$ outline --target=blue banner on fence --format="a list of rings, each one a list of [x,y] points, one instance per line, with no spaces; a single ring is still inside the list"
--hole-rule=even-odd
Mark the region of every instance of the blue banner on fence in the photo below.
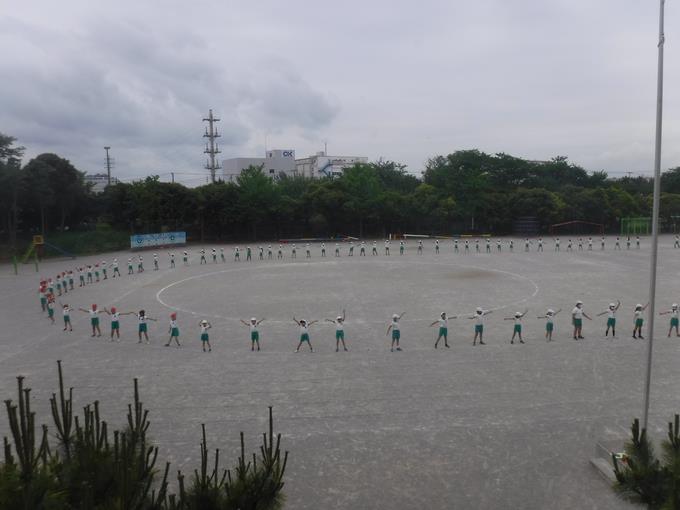
[[[161,246],[183,245],[186,244],[186,232],[169,232],[165,233],[158,233],[134,235],[130,237],[131,249],[141,248],[147,248]]]

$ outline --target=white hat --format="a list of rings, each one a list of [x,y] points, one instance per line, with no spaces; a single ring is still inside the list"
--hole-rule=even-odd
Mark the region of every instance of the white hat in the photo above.
[[[523,314],[521,312],[515,312],[515,317],[519,317]]]
[[[552,315],[554,314],[554,310],[550,309],[548,309],[547,312],[548,315]]]
[[[341,321],[343,320],[343,317],[341,316],[337,316],[336,320]]]
[[[673,303],[672,306],[672,308],[677,308],[678,306],[678,304],[677,303]]]
[[[399,317],[399,315],[397,314],[393,314],[392,318],[394,319],[398,319]]]
[[[205,319],[204,318],[201,322],[201,324],[206,324],[209,322]]]
[[[476,310],[477,313],[482,313],[483,311],[484,310],[480,307],[479,306]]]
[[[635,306],[636,309],[641,309],[642,307],[642,305],[640,304],[636,304],[636,308]]]
[[[249,320],[252,322],[257,322],[257,319],[254,317],[253,317]]]
[[[575,303],[578,304],[576,305],[583,304],[583,302],[579,300]]]
[[[609,306],[609,308],[615,308],[616,306],[616,304],[614,303],[610,303]]]

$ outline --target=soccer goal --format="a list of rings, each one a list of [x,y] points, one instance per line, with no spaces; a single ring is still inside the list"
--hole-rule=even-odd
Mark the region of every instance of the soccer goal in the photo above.
[[[651,231],[651,217],[626,217],[620,219],[621,225],[621,235],[648,235]]]
[[[578,220],[565,222],[550,225],[550,235],[584,235],[593,234],[600,235],[604,234],[604,224]]]

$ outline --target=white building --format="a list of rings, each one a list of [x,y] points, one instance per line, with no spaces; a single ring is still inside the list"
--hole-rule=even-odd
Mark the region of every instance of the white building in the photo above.
[[[273,149],[267,151],[264,158],[252,157],[239,157],[227,159],[222,162],[223,178],[226,181],[235,181],[242,171],[250,166],[262,166],[263,172],[273,178],[277,178],[282,173],[287,175],[294,176],[296,168],[295,151],[290,149],[285,150],[279,149]]]
[[[368,157],[350,156],[328,156],[322,151],[312,156],[295,161],[296,167],[296,175],[313,178],[330,177],[336,177],[342,175],[345,169],[359,163],[368,163]]]
[[[104,173],[100,173],[96,174],[85,174],[84,179],[85,183],[91,185],[91,191],[96,194],[104,192],[104,191],[108,184],[108,175]],[[111,185],[118,183],[118,179],[111,177]]]

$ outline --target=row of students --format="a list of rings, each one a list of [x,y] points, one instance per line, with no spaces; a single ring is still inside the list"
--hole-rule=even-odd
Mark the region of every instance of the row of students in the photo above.
[[[77,267],[75,271],[71,270],[59,272],[54,279],[49,278],[40,282],[39,292],[42,310],[46,311],[47,294],[62,295],[75,288],[75,272],[78,276],[78,286],[82,287],[108,279],[108,270],[111,270],[113,279],[121,276],[118,259],[114,258],[109,265],[106,260],[92,264]],[[137,273],[141,273],[145,271],[143,254],[127,259],[127,274],[131,275]],[[225,248],[211,248],[210,255],[213,263],[226,262]],[[160,270],[158,253],[153,253],[152,260],[154,271]],[[361,241],[358,245],[359,249],[359,256],[366,256],[367,248],[365,241]],[[200,257],[199,265],[207,264],[206,250],[202,249],[198,252]],[[526,238],[524,242],[524,252],[530,252],[534,241]],[[189,252],[185,250],[181,253],[184,266],[189,266]],[[492,252],[493,239],[485,238],[486,253]],[[234,249],[234,261],[241,261],[241,249],[237,245]],[[284,258],[283,245],[279,244],[275,257],[279,260]],[[272,246],[268,244],[266,252],[266,259],[273,260],[274,254]],[[169,268],[175,268],[175,254],[169,251]],[[453,239],[453,253],[460,253],[459,239]],[[384,254],[389,256],[391,240],[384,240]],[[304,246],[306,258],[312,258],[312,252],[309,242]],[[371,256],[378,256],[377,241],[373,241],[371,248]],[[349,241],[347,256],[354,256],[354,241]],[[470,253],[470,241],[466,238],[463,242],[463,252]],[[297,258],[297,245],[292,243],[290,253],[291,258]],[[423,240],[417,240],[417,254],[423,255]],[[263,246],[258,246],[259,260],[265,260],[265,250]],[[341,248],[339,243],[335,243],[334,257],[341,257]],[[245,260],[252,261],[252,248],[246,247]],[[401,240],[399,244],[399,254],[404,255],[406,247],[405,241]],[[543,251],[544,242],[542,238],[537,238],[537,251]],[[474,239],[475,252],[481,253],[480,239]],[[554,251],[560,251],[560,238],[554,238]],[[502,252],[502,240],[495,239],[496,251]],[[436,255],[440,252],[440,243],[437,238],[433,244]],[[326,245],[322,242],[320,246],[321,257],[326,257]],[[579,237],[577,246],[580,252],[584,249],[584,240]],[[567,243],[566,251],[573,251],[573,243],[570,238]],[[588,251],[593,249],[593,240],[591,236],[587,241]],[[510,239],[507,243],[510,251],[514,251],[514,240]],[[680,236],[675,236],[674,248],[680,247]],[[620,237],[616,237],[615,249],[621,250]],[[605,237],[602,237],[600,243],[601,250],[605,250]],[[638,235],[635,240],[636,247],[640,249],[640,239]],[[628,250],[631,245],[631,238],[627,236],[626,243]]]
[[[92,337],[101,336],[99,313],[107,313],[111,319],[111,342],[115,338],[120,342],[120,317],[128,315],[136,315],[138,323],[138,338],[140,343],[144,340],[149,343],[147,322],[157,320],[148,316],[144,309],[137,312],[120,312],[115,307],[100,309],[93,303],[89,309],[80,308],[77,310],[89,314]],[[572,311],[573,339],[579,340],[584,338],[582,333],[583,319],[593,320],[583,309],[583,303],[579,300]],[[483,338],[485,316],[493,312],[478,307],[474,314],[467,318],[475,321],[473,344],[485,345]],[[438,332],[434,347],[438,347],[440,341],[444,340],[444,346],[448,348],[448,319],[457,319],[457,316],[449,316],[446,312],[442,312],[438,320],[431,323],[429,327],[438,326]],[[401,351],[400,343],[401,335],[400,321],[404,314],[394,314],[385,334],[391,334],[391,351]],[[301,331],[296,352],[305,344],[313,351],[308,328],[319,321],[292,318]],[[342,344],[343,350],[348,351],[345,341],[344,327],[346,315],[344,309],[342,314],[333,319],[325,319],[335,325],[336,352]],[[605,335],[616,336],[616,314],[622,303],[609,303],[608,309],[596,315],[607,315]],[[259,328],[264,319],[253,318],[248,322],[241,320],[242,324],[250,329],[251,350],[261,350]],[[634,311],[633,338],[643,339],[642,328],[644,321],[643,315],[648,305],[636,304]],[[529,311],[525,310],[503,319],[514,322],[513,331],[510,343],[513,344],[516,337],[523,345],[522,330],[522,320]],[[177,312],[171,312],[166,347],[174,341],[180,347]],[[680,336],[678,304],[674,303],[670,310],[661,312],[660,315],[671,315],[668,337],[675,330],[676,336]],[[548,309],[545,314],[536,318],[546,319],[545,336],[547,341],[552,341],[555,317],[562,311]],[[209,322],[203,320],[199,323],[203,350],[206,346],[211,351],[207,330],[212,327]],[[73,309],[67,304],[62,304],[64,331],[72,331],[71,313]],[[55,322],[53,305],[51,300],[48,306],[48,316],[51,322]]]

